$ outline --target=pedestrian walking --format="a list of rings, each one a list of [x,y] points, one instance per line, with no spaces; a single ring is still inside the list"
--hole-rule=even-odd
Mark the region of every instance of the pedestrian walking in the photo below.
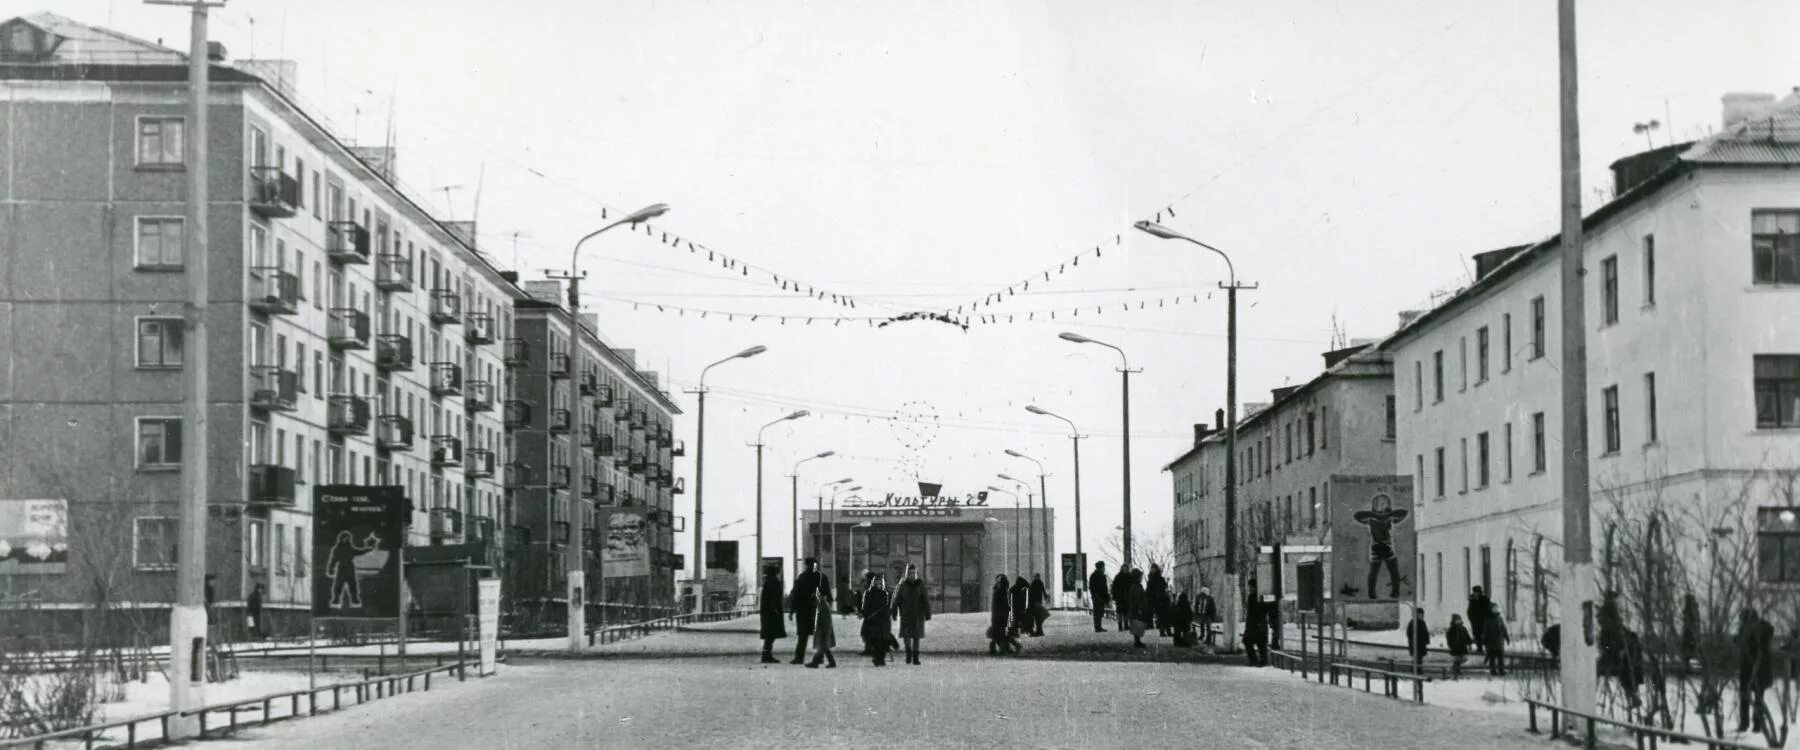
[[[1034,573],[1028,589],[1028,607],[1030,628],[1029,635],[1033,637],[1040,637],[1044,635],[1042,626],[1049,613],[1045,605],[1047,594],[1045,585],[1040,574]]]
[[[787,637],[782,603],[783,595],[778,578],[774,569],[764,569],[759,608],[760,622],[759,634],[763,642],[761,664],[777,664],[781,661],[773,655],[773,645],[775,641]]]
[[[857,594],[852,591],[848,577],[839,575],[837,586],[837,599],[835,605],[841,615],[848,616],[854,613],[857,598]]]
[[[797,576],[790,597],[790,612],[788,616],[795,622],[796,649],[791,664],[799,665],[804,663],[808,639],[813,635],[818,594],[822,587],[823,581],[817,570],[818,562],[816,558],[807,558],[804,562],[805,570]],[[824,600],[829,601],[829,595]]]
[[[816,608],[813,633],[814,653],[811,661],[804,666],[817,669],[823,660],[828,668],[835,668],[836,664],[832,649],[836,647],[835,632],[832,614],[833,597],[828,583],[821,577],[817,596],[818,604]]]
[[[996,576],[990,595],[990,625],[987,632],[990,642],[990,655],[1003,655],[1012,653],[1012,641],[1007,636],[1010,608],[1010,588],[1005,575],[1001,574]]]
[[[1408,652],[1412,659],[1415,674],[1418,673],[1427,654],[1431,636],[1429,628],[1425,621],[1425,614],[1423,608],[1415,608],[1413,618],[1407,626],[1407,632]]]
[[[1011,623],[1008,632],[1009,637],[1015,640],[1022,634],[1029,632],[1029,584],[1023,576],[1017,576],[1009,591],[1010,599]]]
[[[260,583],[255,585],[246,600],[246,624],[253,640],[260,640],[264,639],[263,619],[262,614],[264,594],[264,587]]]
[[[1201,641],[1209,647],[1214,646],[1213,625],[1217,620],[1217,613],[1216,602],[1208,587],[1203,586],[1194,604],[1194,613],[1196,625]]]
[[[1746,608],[1741,613],[1739,630],[1733,639],[1738,650],[1738,696],[1739,720],[1737,731],[1741,733],[1752,729],[1761,734],[1770,719],[1770,713],[1765,701],[1764,693],[1773,683],[1773,655],[1771,651],[1775,636],[1774,626],[1761,618],[1754,608]]]
[[[874,585],[876,573],[865,569],[862,579],[862,584],[856,595],[855,599],[852,603],[852,613],[856,614],[860,619],[863,615],[863,600],[867,593]],[[859,636],[862,640],[863,645],[859,655],[866,656],[872,656],[873,654],[870,643],[866,637],[861,635],[861,630],[859,626]]]
[[[1268,617],[1257,590],[1257,585],[1255,579],[1249,579],[1246,583],[1246,590],[1244,604],[1245,620],[1242,640],[1244,644],[1249,665],[1258,667],[1266,666],[1268,658]]]
[[[1159,636],[1172,636],[1168,621],[1171,604],[1168,582],[1158,564],[1152,563],[1145,586],[1152,619],[1151,625],[1157,629]]]
[[[1490,603],[1481,628],[1481,640],[1485,648],[1486,662],[1490,675],[1497,676],[1505,676],[1505,666],[1504,662],[1506,646],[1510,639],[1506,623],[1497,606]]]
[[[1540,640],[1540,645],[1546,653],[1548,653],[1553,661],[1560,662],[1560,624],[1552,624],[1543,633]]]
[[[1092,613],[1094,628],[1094,632],[1107,632],[1102,623],[1111,600],[1109,593],[1109,581],[1105,571],[1105,562],[1095,562],[1093,573],[1089,576],[1088,587],[1092,601]]]
[[[1174,644],[1179,647],[1190,647],[1198,643],[1193,631],[1194,619],[1193,604],[1187,592],[1182,590],[1171,608],[1169,627],[1174,639]]]
[[[1117,629],[1122,632],[1126,631],[1128,627],[1129,607],[1128,590],[1131,571],[1130,567],[1122,565],[1119,572],[1114,578],[1111,584],[1111,596],[1115,610],[1115,620]]]
[[[886,666],[886,655],[893,644],[891,605],[883,577],[877,574],[873,577],[870,588],[863,594],[861,614],[862,618],[861,633],[876,667]]]
[[[1147,645],[1143,643],[1142,638],[1154,617],[1151,601],[1145,590],[1143,571],[1134,568],[1128,584],[1128,599],[1131,604],[1129,619],[1129,626],[1134,642],[1134,648],[1147,649]]]
[[[905,577],[896,589],[894,597],[894,612],[900,621],[899,636],[905,650],[906,664],[920,665],[920,640],[924,637],[926,621],[931,619],[929,596],[926,585],[918,576],[916,567],[909,564],[906,569]]]
[[[1466,612],[1468,616],[1469,626],[1475,641],[1477,651],[1481,652],[1485,649],[1487,642],[1484,626],[1490,611],[1490,603],[1481,586],[1475,586],[1470,590]]]
[[[1452,665],[1451,669],[1453,677],[1460,677],[1462,667],[1465,662],[1473,640],[1465,625],[1460,614],[1452,614],[1449,626],[1445,632],[1446,643],[1452,659]]]

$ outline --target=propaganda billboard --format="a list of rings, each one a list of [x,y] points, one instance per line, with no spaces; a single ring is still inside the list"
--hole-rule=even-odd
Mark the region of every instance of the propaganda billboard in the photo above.
[[[0,575],[25,574],[60,574],[66,572],[69,551],[68,538],[68,502],[61,499],[27,499],[23,500],[0,500]]]
[[[1087,557],[1085,553],[1061,553],[1062,592],[1069,593],[1079,591],[1084,587],[1087,564]]]
[[[401,598],[400,569],[406,523],[411,511],[402,486],[323,485],[315,488],[313,510],[313,607],[315,616],[339,618],[398,618]]]
[[[609,508],[601,511],[606,536],[602,556],[602,569],[606,578],[618,578],[650,575],[647,521],[644,508]]]
[[[1331,478],[1330,497],[1332,589],[1334,598],[1340,602],[1389,602],[1410,600],[1414,597],[1416,542],[1413,514],[1410,507],[1413,480],[1406,476],[1337,476]]]

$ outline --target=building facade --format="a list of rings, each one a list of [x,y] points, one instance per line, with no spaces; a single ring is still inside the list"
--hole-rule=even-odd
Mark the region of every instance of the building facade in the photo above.
[[[1648,152],[1614,163],[1616,196],[1584,221],[1588,426],[1594,558],[1603,589],[1629,589],[1615,568],[1618,534],[1635,534],[1662,559],[1682,559],[1691,577],[1723,556],[1738,555],[1755,572],[1755,592],[1774,601],[1800,588],[1800,532],[1792,466],[1800,465],[1800,190],[1800,97],[1726,97],[1724,132],[1704,140]],[[1399,407],[1398,471],[1415,478],[1420,580],[1418,601],[1436,624],[1463,608],[1468,589],[1481,585],[1514,626],[1515,637],[1537,633],[1557,619],[1555,580],[1562,559],[1560,248],[1555,239],[1478,255],[1479,279],[1432,311],[1414,315],[1383,345],[1397,363]]]

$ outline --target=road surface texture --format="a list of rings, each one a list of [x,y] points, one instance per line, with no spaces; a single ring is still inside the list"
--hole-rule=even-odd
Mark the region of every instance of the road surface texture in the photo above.
[[[839,747],[968,748],[1224,747],[1267,748],[1546,748],[1513,718],[1402,702],[1302,681],[1282,671],[1246,668],[1235,660],[1204,662],[1151,636],[1150,652],[1131,650],[1128,635],[1081,633],[1087,625],[1063,614],[1046,638],[1026,639],[1025,657],[987,657],[981,616],[939,616],[928,630],[922,667],[896,661],[877,669],[845,642],[835,670],[756,664],[757,643],[747,620],[658,635],[572,658],[519,655],[496,677],[381,701],[364,708],[244,732],[235,741],[270,747],[491,748],[596,747],[641,748],[817,748]]]

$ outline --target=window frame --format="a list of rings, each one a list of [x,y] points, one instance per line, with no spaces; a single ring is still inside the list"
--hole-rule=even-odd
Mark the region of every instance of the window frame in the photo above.
[[[187,145],[186,115],[152,114],[134,116],[133,143],[133,163],[136,168],[158,170],[174,170],[186,168],[186,146]],[[145,160],[146,125],[154,124],[164,129],[170,123],[176,124],[179,129],[175,158],[171,161],[167,160],[166,131],[160,130],[155,136],[159,141],[160,158],[156,160]]]
[[[1655,293],[1656,289],[1655,260],[1656,255],[1655,236],[1652,232],[1644,236],[1640,255],[1642,268],[1641,273],[1641,279],[1643,284],[1642,305],[1646,308],[1654,307],[1656,303]]]
[[[1512,348],[1512,330],[1510,313],[1502,313],[1502,348],[1503,354],[1501,372],[1503,374],[1509,373],[1512,368],[1513,353]]]
[[[1656,386],[1656,375],[1654,371],[1648,371],[1644,376],[1645,397],[1646,445],[1656,444],[1660,440],[1659,429]]]
[[[1438,349],[1433,353],[1434,377],[1434,404],[1442,403],[1444,398],[1444,353],[1442,349]]]
[[[1547,311],[1547,304],[1544,295],[1538,295],[1530,301],[1531,317],[1531,355],[1528,359],[1533,360],[1542,359],[1546,355],[1547,343],[1546,321]]]
[[[1545,412],[1537,412],[1532,415],[1533,437],[1533,475],[1545,473],[1547,469],[1547,418]]]
[[[134,340],[133,344],[134,368],[140,370],[156,370],[163,371],[182,370],[185,362],[185,320],[177,316],[155,315],[134,316]],[[144,329],[146,324],[156,324],[159,331],[156,335],[158,342],[159,361],[147,362],[144,357],[144,342],[146,335]],[[177,354],[174,362],[169,362],[168,354],[171,331],[176,343]]]
[[[1489,327],[1484,325],[1477,328],[1476,335],[1476,375],[1475,384],[1478,386],[1488,381],[1490,368],[1490,349],[1491,337]]]
[[[1606,326],[1616,325],[1619,321],[1619,285],[1618,256],[1614,254],[1601,259],[1601,271],[1598,283],[1600,287],[1601,325]]]
[[[1800,428],[1800,354],[1754,354],[1752,365],[1754,417],[1755,428],[1759,430],[1775,430]],[[1793,376],[1763,376],[1757,373],[1764,360],[1769,360],[1772,367],[1778,367],[1786,360],[1793,360],[1789,365],[1796,369]],[[1765,422],[1763,403],[1766,388],[1772,391],[1774,418]],[[1789,398],[1790,412],[1787,420],[1783,421],[1781,406],[1784,394]]]
[[[154,516],[137,516],[132,519],[132,567],[134,571],[149,572],[176,571],[180,558],[179,551],[180,518],[175,516]],[[143,536],[140,529],[144,521],[168,522],[174,540],[168,555],[169,561],[165,563],[147,563],[143,561]]]
[[[1477,434],[1477,490],[1488,488],[1491,482],[1491,432],[1483,431]]]
[[[1762,216],[1790,216],[1800,223],[1800,209],[1787,208],[1783,209],[1752,209],[1750,232],[1752,248],[1752,284],[1760,286],[1772,286],[1800,284],[1800,231],[1790,235],[1780,230],[1772,234],[1756,232],[1757,219]],[[1768,273],[1766,279],[1762,273],[1760,257],[1763,252],[1757,245],[1765,239],[1770,239]],[[1780,272],[1785,268],[1790,271],[1790,276],[1783,278]],[[1782,262],[1783,255],[1789,256],[1785,267]]]
[[[1800,562],[1789,562],[1789,554],[1800,560],[1800,523],[1793,518],[1794,514],[1800,513],[1800,506],[1758,506],[1756,521],[1756,580],[1760,585],[1789,587],[1800,584]],[[1771,566],[1766,565],[1766,548],[1770,540],[1774,541],[1776,563],[1774,576],[1770,576],[1767,571]],[[1773,523],[1786,524],[1789,528],[1770,530],[1767,526]],[[1772,516],[1775,521],[1765,522],[1765,516]],[[1788,519],[1780,519],[1783,514],[1789,515]],[[1795,573],[1790,577],[1787,573],[1790,569]]]
[[[1613,385],[1602,389],[1603,420],[1603,455],[1613,455],[1619,453],[1622,447],[1622,429],[1619,399],[1619,386]]]
[[[177,471],[181,468],[184,446],[181,439],[183,431],[182,418],[178,416],[153,415],[134,416],[133,449],[134,467],[135,471]],[[165,432],[161,435],[162,445],[159,452],[162,458],[167,459],[169,451],[169,434],[167,430],[169,423],[175,425],[175,456],[173,461],[145,462],[144,429],[146,422],[160,422]]]
[[[134,269],[144,271],[180,271],[185,269],[185,249],[186,217],[177,215],[146,214],[132,217],[132,253]],[[165,262],[166,257],[160,257],[156,262],[146,262],[144,255],[144,229],[146,224],[164,225],[171,224],[179,227],[180,233],[174,250],[176,263]],[[162,249],[165,256],[168,252],[164,236],[159,228],[159,244],[163,245]]]

